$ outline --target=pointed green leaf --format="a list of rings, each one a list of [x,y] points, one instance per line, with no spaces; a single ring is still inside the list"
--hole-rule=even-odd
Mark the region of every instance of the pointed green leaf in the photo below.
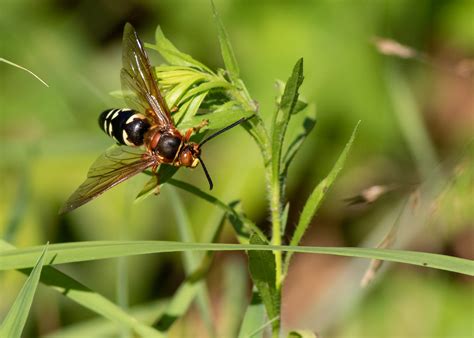
[[[45,255],[49,245],[45,245],[43,250],[28,278],[3,321],[2,325],[0,327],[0,336],[3,337],[12,337],[10,338],[20,337],[24,328],[39,281],[44,261]]]
[[[301,58],[296,63],[293,69],[292,75],[291,75],[286,84],[285,89],[280,104],[276,113],[274,116],[272,127],[272,170],[274,178],[279,177],[280,173],[280,166],[282,147],[288,123],[298,100],[299,93],[298,91],[303,81],[303,59]]]
[[[203,92],[207,92],[211,90],[212,89],[220,88],[225,89],[230,87],[230,85],[227,81],[219,80],[216,80],[218,79],[210,81],[204,82],[193,88],[186,93],[182,100],[184,101],[190,98],[191,97]]]
[[[177,124],[180,129],[191,128],[197,126],[200,122],[196,124],[190,125],[184,125],[183,127],[183,122],[188,120],[192,120],[198,111],[199,108],[209,92],[204,92],[195,96],[191,100],[187,100],[184,104],[181,105],[179,111],[175,114],[174,118]]]
[[[282,81],[277,79],[276,83],[277,91],[278,91],[278,95],[276,99],[277,105],[281,104],[282,97],[284,93],[286,84]],[[294,108],[292,112],[292,116],[304,110],[308,106],[307,102],[299,98],[296,103]]]
[[[240,70],[232,48],[231,44],[224,26],[218,14],[217,10],[213,1],[211,0],[211,2],[213,13],[214,21],[217,27],[219,43],[225,67],[229,74],[234,84],[239,77]]]
[[[344,165],[349,152],[356,135],[360,121],[359,121],[343,151],[330,172],[315,188],[306,202],[297,225],[294,233],[290,242],[290,245],[295,246],[299,245],[302,238],[325,196],[328,190],[334,182],[339,173],[342,169]],[[284,275],[286,274],[292,255],[290,252],[285,258]]]
[[[188,91],[196,82],[200,80],[201,79],[197,76],[193,77],[188,77],[187,76],[186,81],[182,81],[167,92],[165,96],[166,101],[169,108],[171,109],[178,106],[180,101],[185,95]]]
[[[314,127],[316,123],[316,110],[314,106],[308,108],[305,119],[304,118],[301,128],[301,130],[298,134],[289,145],[282,159],[282,176],[286,177],[289,167],[293,159],[301,147],[307,137]]]
[[[191,56],[180,51],[167,39],[159,26],[158,26],[155,33],[156,45],[150,44],[145,44],[146,47],[157,50],[161,55],[169,64],[174,65],[182,66],[195,67],[206,71],[212,73],[210,69],[200,62],[191,57]]]
[[[284,236],[285,233],[288,220],[288,216],[290,204],[291,203],[287,202],[283,210],[281,220],[281,234]]]

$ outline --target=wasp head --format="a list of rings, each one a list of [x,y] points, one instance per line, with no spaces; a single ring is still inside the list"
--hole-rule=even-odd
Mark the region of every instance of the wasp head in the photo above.
[[[198,164],[200,161],[199,157],[201,152],[200,147],[198,144],[191,142],[185,145],[181,151],[179,155],[179,164],[183,166],[188,167],[195,168]]]

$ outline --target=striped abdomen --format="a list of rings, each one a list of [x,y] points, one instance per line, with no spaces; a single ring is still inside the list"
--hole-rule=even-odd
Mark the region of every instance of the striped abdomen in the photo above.
[[[125,108],[121,109],[110,109],[102,112],[99,118],[99,124],[102,130],[120,144],[130,146],[139,146],[143,144],[144,140],[144,136],[150,127],[149,123],[145,116],[132,109]]]

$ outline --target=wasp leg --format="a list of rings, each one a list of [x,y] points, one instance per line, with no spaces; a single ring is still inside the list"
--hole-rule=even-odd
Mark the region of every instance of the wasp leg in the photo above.
[[[176,106],[175,106],[170,109],[170,113],[172,114],[178,111],[180,109]]]
[[[206,119],[203,120],[196,126],[192,128],[194,133],[196,133],[202,128],[208,125],[209,123],[210,122]]]
[[[202,120],[199,125],[196,126],[188,129],[185,134],[184,139],[185,137],[185,142],[188,142],[190,138],[193,133],[197,133],[200,129],[208,125],[208,120]]]

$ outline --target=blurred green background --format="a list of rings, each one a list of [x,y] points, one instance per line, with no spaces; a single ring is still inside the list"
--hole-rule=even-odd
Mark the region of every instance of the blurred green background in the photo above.
[[[267,121],[275,109],[275,79],[286,80],[297,58],[304,57],[305,77],[302,92],[307,101],[317,104],[318,122],[291,169],[288,190],[291,206],[289,220],[294,224],[309,193],[331,168],[358,120],[363,122],[346,167],[307,234],[304,244],[337,246],[378,245],[386,231],[379,223],[393,223],[393,214],[405,195],[399,190],[369,205],[349,206],[342,201],[373,185],[411,186],[428,179],[430,171],[439,165],[452,180],[425,223],[407,225],[416,228],[399,247],[474,258],[473,151],[465,148],[474,134],[473,62],[474,50],[474,1],[399,0],[323,1],[215,1],[234,47],[244,81]],[[49,84],[49,89],[25,72],[0,62],[0,193],[0,228],[4,239],[17,246],[85,240],[142,239],[177,240],[177,233],[166,186],[159,197],[152,197],[137,205],[132,202],[146,179],[140,175],[72,213],[58,218],[58,208],[82,181],[92,161],[112,143],[96,126],[100,111],[125,105],[108,94],[120,88],[121,38],[124,22],[132,22],[144,42],[153,42],[157,24],[177,47],[214,69],[223,67],[209,1],[202,0],[120,1],[1,0],[0,19],[0,56],[32,70]],[[283,297],[283,323],[286,328],[309,328],[330,337],[474,337],[474,292],[472,278],[438,271],[397,265],[382,273],[368,290],[357,287],[368,262],[331,257],[298,255],[292,264]],[[263,168],[258,149],[241,127],[206,145],[203,156],[215,182],[214,194],[224,201],[241,200],[244,211],[269,234]],[[130,258],[126,268],[113,260],[60,267],[64,271],[103,295],[116,300],[116,275],[127,269],[129,293],[120,303],[132,306],[171,296],[184,276],[179,254]],[[38,292],[25,336],[43,335],[90,319],[94,315],[43,286]],[[244,254],[218,254],[208,280],[216,318],[226,318],[225,288],[234,287],[222,278],[240,272],[240,288],[248,295]],[[197,238],[221,216],[220,211],[193,196],[182,193]],[[381,54],[373,44],[374,37],[387,37],[422,52],[420,58],[402,59]],[[0,312],[5,313],[25,279],[21,274],[13,272],[1,275]],[[200,169],[193,171],[181,169],[177,177],[207,190],[206,179]],[[176,336],[193,333],[202,326],[192,312],[173,331]],[[235,241],[229,226],[220,241]],[[218,332],[225,333],[229,319],[220,321]],[[159,56],[150,50],[152,61],[159,64]]]

